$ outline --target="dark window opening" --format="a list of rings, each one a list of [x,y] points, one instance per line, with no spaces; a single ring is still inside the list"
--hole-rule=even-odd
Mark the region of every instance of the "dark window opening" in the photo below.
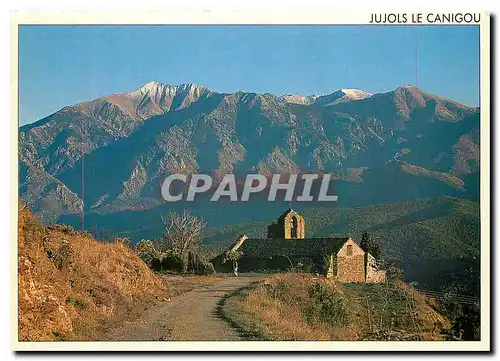
[[[347,245],[347,255],[350,256],[352,255],[352,245]]]
[[[291,234],[291,238],[297,238],[298,225],[298,221],[296,217],[294,216],[292,217]]]

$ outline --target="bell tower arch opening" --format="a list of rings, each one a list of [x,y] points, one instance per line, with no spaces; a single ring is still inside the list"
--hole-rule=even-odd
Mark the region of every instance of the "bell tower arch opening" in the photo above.
[[[290,229],[291,238],[297,238],[298,232],[298,220],[296,216],[294,214],[291,219],[291,231]]]

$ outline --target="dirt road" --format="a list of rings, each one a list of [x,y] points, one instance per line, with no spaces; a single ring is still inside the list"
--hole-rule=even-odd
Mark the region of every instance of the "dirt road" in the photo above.
[[[140,318],[133,322],[129,322],[111,331],[108,335],[109,340],[132,341],[201,340],[240,340],[241,338],[237,330],[231,327],[229,323],[220,318],[218,314],[218,305],[224,296],[253,283],[265,279],[263,275],[254,275],[250,276],[230,277],[222,278],[211,285],[201,285],[192,290],[171,298],[171,300],[163,302],[147,310]]]

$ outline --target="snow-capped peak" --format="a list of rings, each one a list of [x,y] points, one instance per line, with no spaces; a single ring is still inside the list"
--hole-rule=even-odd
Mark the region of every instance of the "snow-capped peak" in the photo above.
[[[314,95],[304,96],[292,94],[283,95],[282,98],[284,100],[288,103],[297,104],[307,105],[316,104],[324,105],[353,100],[358,100],[368,98],[374,94],[357,89],[350,89],[342,88],[330,94],[324,95]]]
[[[195,91],[199,92],[207,89],[203,86],[189,83],[177,85],[171,85],[165,84],[161,82],[156,81],[152,81],[137,90],[146,93],[160,93],[166,89],[177,92],[181,91],[195,92]]]
[[[156,81],[151,81],[143,86],[137,91],[144,93],[161,93],[164,89],[168,88],[172,89],[175,87]]]
[[[164,86],[166,85],[162,83],[157,81],[151,81],[144,85],[141,89],[146,90],[150,90],[157,87]]]
[[[409,84],[405,84],[400,86],[396,89],[413,89],[417,87],[414,86]]]
[[[357,100],[367,98],[372,96],[374,94],[366,92],[362,90],[356,89],[340,89],[341,92],[351,100]]]

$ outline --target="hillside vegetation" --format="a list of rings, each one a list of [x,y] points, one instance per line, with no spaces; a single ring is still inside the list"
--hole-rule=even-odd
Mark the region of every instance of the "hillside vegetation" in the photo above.
[[[427,340],[444,340],[450,324],[446,317],[434,310],[435,303],[404,283],[388,284],[342,284],[309,275],[293,274],[286,274],[271,278],[252,287],[239,292],[226,299],[221,306],[221,313],[241,328],[250,339],[271,340],[404,340],[408,341]]]
[[[152,301],[168,297],[170,292],[166,282],[151,272],[144,262],[125,245],[121,242],[103,243],[93,239],[88,233],[75,231],[69,227],[59,226],[50,227],[42,226],[39,222],[23,205],[19,211],[18,237],[18,336],[20,341],[63,340],[91,340],[101,339],[103,332],[114,323],[134,318],[137,312],[143,311],[147,301]]]

